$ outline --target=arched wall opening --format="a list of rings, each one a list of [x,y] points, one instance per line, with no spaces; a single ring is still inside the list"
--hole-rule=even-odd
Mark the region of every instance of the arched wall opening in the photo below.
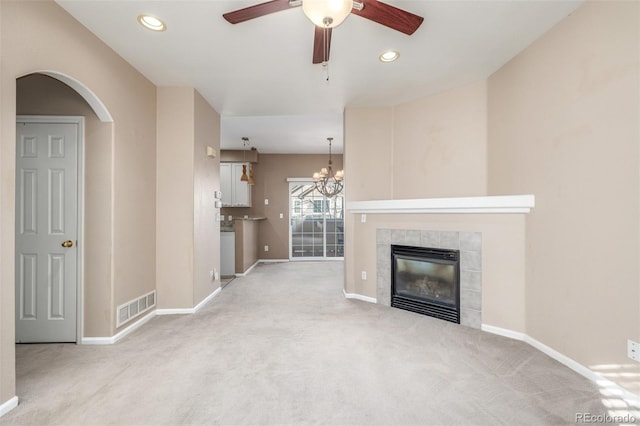
[[[70,87],[82,97],[91,108],[99,120],[103,122],[113,122],[113,119],[110,113],[104,104],[92,90],[84,84],[76,79],[66,74],[60,72],[49,70],[38,70],[27,75],[35,74],[39,74],[48,76],[60,81]]]
[[[83,84],[62,74],[49,71],[31,73],[16,79],[16,115],[64,116],[82,116],[86,119],[80,171],[78,178],[82,193],[79,220],[82,228],[80,246],[82,252],[79,258],[82,262],[81,273],[78,279],[82,297],[78,307],[78,320],[81,326],[77,341],[81,342],[83,337],[107,336],[111,334],[111,317],[104,314],[112,312],[112,281],[111,277],[112,239],[112,153],[113,123],[109,112],[101,101]]]

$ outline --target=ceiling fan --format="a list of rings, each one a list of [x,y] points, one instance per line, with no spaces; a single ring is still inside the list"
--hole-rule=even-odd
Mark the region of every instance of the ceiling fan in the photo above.
[[[315,30],[313,54],[313,64],[326,63],[329,58],[332,29],[342,23],[349,14],[355,14],[411,36],[420,27],[424,18],[393,6],[374,0],[272,0],[267,2],[222,14],[228,22],[235,24],[302,5],[304,14],[316,25]]]

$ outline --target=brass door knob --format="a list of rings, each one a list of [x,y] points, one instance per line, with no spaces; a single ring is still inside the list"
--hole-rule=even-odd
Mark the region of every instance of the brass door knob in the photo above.
[[[61,245],[63,246],[61,247],[69,248],[73,246],[73,241],[69,240],[66,240],[68,241],[64,241]]]

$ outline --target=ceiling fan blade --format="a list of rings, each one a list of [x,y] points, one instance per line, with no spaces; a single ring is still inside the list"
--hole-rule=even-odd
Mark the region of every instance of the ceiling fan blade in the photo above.
[[[352,9],[352,13],[363,17],[409,35],[413,34],[420,26],[423,22],[424,18],[393,6],[374,0],[363,0],[364,6],[362,10]]]
[[[297,4],[291,5],[289,0],[274,0],[248,7],[223,14],[223,17],[230,23],[235,24],[266,15],[288,9],[291,7],[299,6],[301,2]]]
[[[317,64],[329,60],[330,48],[332,31],[331,27],[326,29],[321,27],[315,26],[314,46],[313,55],[313,64]],[[325,33],[326,35],[326,44],[325,41]]]

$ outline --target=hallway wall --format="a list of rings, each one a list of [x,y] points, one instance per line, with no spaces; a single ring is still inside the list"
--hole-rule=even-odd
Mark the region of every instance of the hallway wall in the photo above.
[[[0,145],[0,358],[0,404],[15,397],[14,312],[15,122],[16,112],[16,78],[42,70],[54,70],[84,84],[103,102],[113,119],[113,133],[108,143],[100,147],[106,155],[100,157],[95,165],[104,173],[99,190],[106,192],[107,206],[87,205],[87,209],[99,208],[104,222],[94,224],[108,239],[109,255],[102,259],[101,272],[106,270],[107,287],[102,289],[112,302],[109,310],[99,311],[94,332],[108,331],[108,337],[115,334],[115,306],[155,289],[155,197],[156,89],[153,84],[51,0],[38,1],[0,1]]]

